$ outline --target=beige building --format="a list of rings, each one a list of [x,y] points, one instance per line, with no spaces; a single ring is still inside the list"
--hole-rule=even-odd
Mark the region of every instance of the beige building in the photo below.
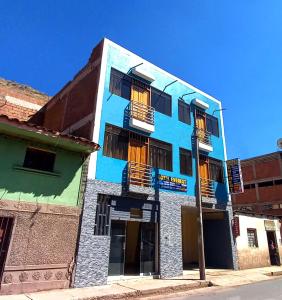
[[[279,220],[272,217],[257,215],[239,213],[235,213],[233,221],[233,227],[234,237],[236,237],[236,241],[238,254],[238,263],[239,269],[262,267],[274,265],[280,265],[280,261],[282,257],[282,248],[280,230],[281,224]]]

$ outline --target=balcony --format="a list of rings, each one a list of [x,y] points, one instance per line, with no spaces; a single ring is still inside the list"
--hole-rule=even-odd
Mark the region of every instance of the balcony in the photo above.
[[[212,180],[204,178],[200,178],[200,188],[202,197],[211,198],[215,198],[215,182]]]
[[[130,114],[129,125],[134,128],[137,129],[150,133],[154,132],[155,128],[154,127],[154,108],[152,108],[152,107],[136,101],[131,101],[130,104]]]
[[[152,186],[152,170],[151,166],[131,161],[128,164],[127,183],[129,192],[139,193],[144,194],[151,194],[155,191],[154,190]]]
[[[202,150],[208,152],[212,152],[213,150],[212,144],[211,141],[211,134],[205,130],[204,129],[196,128],[197,132],[198,139],[199,145],[199,150]]]

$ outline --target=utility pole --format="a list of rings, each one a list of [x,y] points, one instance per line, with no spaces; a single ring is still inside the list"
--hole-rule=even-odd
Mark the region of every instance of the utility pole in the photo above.
[[[202,208],[201,191],[201,187],[200,176],[199,169],[200,171],[199,162],[199,133],[197,127],[196,116],[197,118],[196,111],[196,107],[194,107],[194,140],[195,144],[196,172],[196,203],[197,211],[198,233],[198,250],[199,264],[200,280],[206,280],[205,265],[205,253],[204,248],[203,227]]]

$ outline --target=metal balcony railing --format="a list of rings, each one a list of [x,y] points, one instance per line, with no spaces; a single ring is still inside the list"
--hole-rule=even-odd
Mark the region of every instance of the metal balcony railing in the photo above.
[[[212,142],[211,144],[211,134],[205,130],[204,129],[196,128],[196,132],[198,137],[199,142],[203,143],[207,145],[211,146]]]
[[[151,187],[152,185],[152,170],[151,166],[131,161],[129,162],[128,163],[128,184],[129,184],[147,187]]]
[[[133,118],[137,119],[141,121],[149,124],[154,125],[154,108],[152,107],[136,101],[131,101],[130,104],[130,117]]]
[[[214,182],[215,181],[204,178],[200,178],[200,183],[201,195],[205,197],[211,198],[215,198],[215,189]]]

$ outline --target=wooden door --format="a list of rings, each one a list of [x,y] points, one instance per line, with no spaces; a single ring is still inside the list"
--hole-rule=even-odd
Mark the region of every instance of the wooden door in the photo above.
[[[199,169],[200,173],[200,178],[207,179],[209,179],[209,173],[208,162],[204,159],[200,159],[199,163],[200,171]]]
[[[133,84],[131,90],[131,101],[136,103],[135,107],[134,105],[133,108],[133,112],[132,110],[133,117],[145,122],[148,116],[148,112],[147,107],[149,106],[150,102],[150,93],[148,89],[144,87],[136,85]]]
[[[149,101],[149,96],[150,94],[148,89],[144,87],[135,85],[133,83],[131,90],[131,100],[148,106],[150,104]]]
[[[200,140],[200,141],[205,139],[206,124],[205,115],[203,113],[199,113],[199,111],[196,116],[196,125],[198,129],[201,129],[198,132],[198,136]]]
[[[209,172],[209,167],[207,159],[204,157],[200,157],[199,164],[200,186],[202,195],[208,197],[210,193],[210,189]]]
[[[148,138],[132,133],[130,133],[129,141],[128,158],[129,162],[133,162],[130,176],[132,176],[132,180],[138,185],[145,185],[146,179],[146,170],[148,163],[148,151],[149,153],[148,144]]]

